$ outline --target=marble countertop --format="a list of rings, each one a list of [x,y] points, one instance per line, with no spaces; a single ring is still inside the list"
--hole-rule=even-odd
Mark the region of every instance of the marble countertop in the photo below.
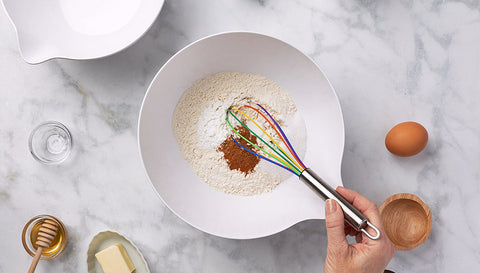
[[[287,41],[313,58],[323,70],[337,91],[345,119],[346,141],[342,173],[345,186],[361,192],[379,205],[390,195],[400,192],[415,193],[430,206],[433,217],[433,228],[429,240],[412,251],[398,251],[388,268],[396,272],[469,272],[480,267],[480,236],[476,230],[479,226],[480,187],[480,4],[476,1],[357,1],[353,0],[299,1],[221,1],[169,0],[147,35],[127,49],[107,58],[86,61],[54,60],[38,65],[29,65],[20,58],[14,30],[4,13],[0,12],[0,246],[0,273],[26,271],[31,260],[21,245],[21,230],[26,221],[37,214],[47,213],[60,217],[68,228],[69,242],[65,252],[57,258],[40,264],[36,272],[86,272],[86,249],[93,235],[99,231],[113,229],[129,237],[143,252],[152,272],[322,272],[326,246],[326,233],[323,220],[302,222],[278,234],[260,239],[241,241],[215,237],[196,230],[171,213],[160,200],[146,177],[138,154],[136,132],[139,109],[148,85],[157,71],[175,52],[201,37],[228,30],[250,30],[274,36]],[[75,153],[69,163],[56,166],[45,166],[35,161],[29,153],[27,143],[29,132],[44,120],[57,120],[71,128],[75,143]],[[384,148],[384,136],[395,123],[412,120],[422,123],[429,130],[430,138],[426,151],[412,158],[396,158]]]

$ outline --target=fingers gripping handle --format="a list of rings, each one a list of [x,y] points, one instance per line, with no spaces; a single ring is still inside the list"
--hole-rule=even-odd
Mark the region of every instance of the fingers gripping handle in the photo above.
[[[372,224],[368,220],[365,216],[356,209],[339,194],[329,185],[310,169],[308,168],[302,172],[299,179],[312,188],[323,200],[332,199],[338,202],[342,208],[344,215],[345,219],[355,230],[363,232],[367,237],[374,240],[380,238],[380,231]],[[369,234],[366,229],[369,226],[374,230],[376,234],[374,235]]]

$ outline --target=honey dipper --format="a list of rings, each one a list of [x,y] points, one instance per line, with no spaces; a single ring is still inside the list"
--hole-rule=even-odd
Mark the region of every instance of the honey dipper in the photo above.
[[[36,241],[36,245],[38,246],[37,250],[31,265],[29,269],[28,273],[32,273],[34,272],[43,252],[43,248],[48,248],[55,237],[57,233],[58,229],[58,225],[54,220],[46,219],[42,224],[39,230]]]

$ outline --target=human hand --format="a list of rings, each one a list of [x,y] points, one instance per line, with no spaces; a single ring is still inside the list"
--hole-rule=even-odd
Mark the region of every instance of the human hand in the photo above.
[[[327,253],[324,269],[324,273],[383,273],[385,268],[393,257],[395,253],[394,247],[384,230],[377,206],[372,202],[363,196],[356,192],[339,186],[336,191],[369,219],[369,221],[379,229],[381,234],[379,239],[375,240],[370,239],[361,232],[356,231],[344,221],[344,216],[340,205],[334,200],[328,199],[325,207],[327,236],[328,240]],[[345,235],[356,236],[356,243],[349,245]],[[374,234],[369,226],[367,230],[370,234]]]

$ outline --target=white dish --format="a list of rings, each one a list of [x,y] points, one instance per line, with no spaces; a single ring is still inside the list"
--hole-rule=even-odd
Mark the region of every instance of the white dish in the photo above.
[[[51,0],[41,1],[19,0],[2,0],[2,3],[16,30],[21,54],[27,63],[36,64],[54,58],[82,59],[90,59],[102,57],[115,53],[132,44],[144,34],[152,24],[162,8],[164,0]]]
[[[125,248],[130,258],[136,269],[135,273],[148,273],[150,272],[147,264],[143,256],[136,246],[129,240],[123,236],[116,232],[110,231],[105,231],[99,233],[95,235],[89,245],[87,253],[87,259],[88,273],[104,273],[100,265],[96,259],[95,254],[96,253],[116,243],[121,243]]]
[[[303,220],[324,218],[324,202],[296,177],[292,176],[270,193],[246,197],[226,194],[215,190],[199,179],[182,156],[171,129],[172,115],[178,100],[184,91],[196,80],[213,73],[224,71],[234,71],[259,74],[274,80],[285,90],[290,93],[305,121],[307,132],[307,151],[303,161],[332,186],[342,185],[340,170],[344,144],[344,128],[342,114],[338,100],[332,87],[321,71],[310,58],[285,42],[261,34],[241,32],[232,32],[210,36],[190,44],[175,55],[162,67],[153,80],[145,96],[140,113],[138,135],[140,153],[149,178],[164,203],[177,215],[191,225],[205,232],[226,238],[245,239],[267,236],[283,230]]]

